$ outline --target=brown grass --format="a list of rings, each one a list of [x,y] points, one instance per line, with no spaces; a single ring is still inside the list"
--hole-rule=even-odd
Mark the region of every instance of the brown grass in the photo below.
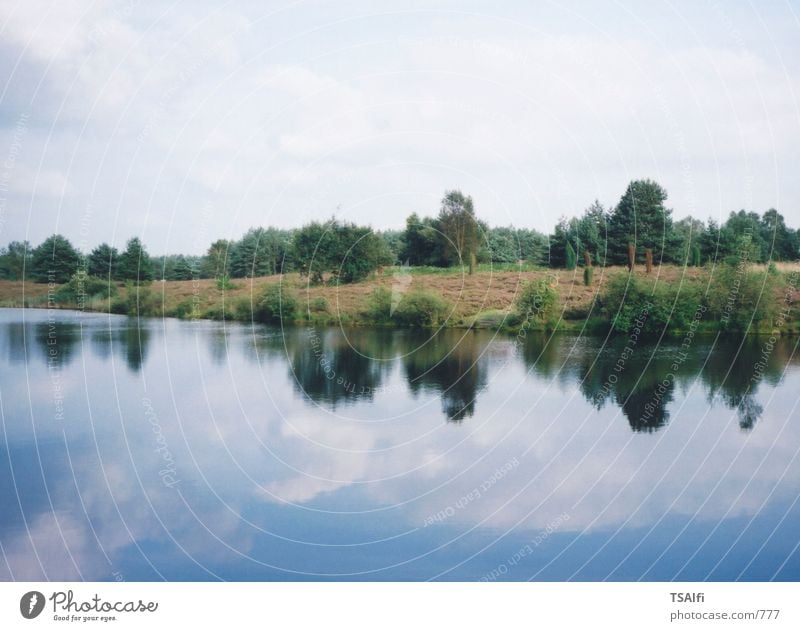
[[[624,265],[610,268],[595,267],[593,286],[583,286],[582,267],[572,271],[543,269],[535,271],[476,272],[473,276],[455,270],[431,274],[412,274],[407,291],[422,289],[439,294],[453,306],[456,321],[490,311],[510,311],[523,284],[531,279],[548,278],[557,286],[562,306],[567,310],[587,310],[597,294],[613,276],[629,273]],[[214,280],[153,282],[150,289],[153,293],[163,297],[165,313],[173,313],[180,303],[195,304],[198,312],[203,315],[210,309],[219,309],[224,302],[227,311],[239,302],[259,298],[268,284],[282,282],[295,291],[304,311],[306,302],[322,297],[327,301],[331,315],[344,314],[355,316],[363,309],[369,295],[379,285],[391,290],[394,285],[403,285],[403,281],[396,276],[396,268],[387,268],[362,283],[336,286],[310,286],[298,274],[233,280],[233,288],[221,291]],[[0,281],[0,307],[46,306],[48,285],[28,282]],[[705,268],[686,268],[668,265],[655,267],[649,276],[641,265],[634,270],[641,279],[662,283],[702,282],[708,272]],[[800,271],[800,263],[778,263],[776,267],[783,272]],[[125,289],[122,285],[118,291],[124,296]]]

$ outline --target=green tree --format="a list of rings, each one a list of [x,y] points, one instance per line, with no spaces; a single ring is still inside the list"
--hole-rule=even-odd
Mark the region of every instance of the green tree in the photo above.
[[[218,239],[210,245],[201,263],[201,275],[206,278],[213,278],[217,279],[230,275],[229,270],[229,255],[232,247],[232,243],[225,239]]]
[[[460,191],[454,190],[446,192],[442,200],[438,220],[440,229],[445,239],[445,252],[450,264],[468,264],[472,273],[473,264],[476,259],[480,243],[480,228],[476,218],[472,197],[464,196]]]
[[[25,274],[30,272],[32,256],[31,245],[26,241],[12,241],[7,247],[0,252],[0,278],[16,281],[23,280]]]
[[[237,278],[269,276],[281,273],[285,257],[287,256],[291,241],[291,234],[287,231],[271,228],[251,228],[240,240],[231,245],[229,256],[229,267],[230,275]]]
[[[574,270],[576,266],[576,253],[571,243],[567,242],[565,250],[565,266],[567,270]]]
[[[787,227],[783,216],[774,209],[769,209],[763,215],[760,224],[761,237],[766,247],[766,258],[770,260],[796,260],[798,256],[796,233]]]
[[[93,249],[87,258],[87,273],[91,276],[106,279],[116,280],[118,276],[116,268],[118,263],[119,255],[117,249],[106,243],[102,243]]]
[[[138,237],[133,237],[127,242],[125,251],[120,255],[117,270],[118,277],[122,280],[140,281],[148,281],[153,280],[153,267],[151,259],[141,241]]]
[[[334,218],[324,224],[314,221],[295,232],[292,247],[292,259],[297,269],[313,283],[323,282],[323,275],[328,273],[333,281],[347,283],[356,282],[365,278],[380,266],[391,264],[394,259],[384,240],[374,233],[371,228],[350,223],[343,223]]]
[[[442,248],[443,240],[436,220],[429,218],[420,218],[416,213],[412,213],[406,220],[406,227],[403,238],[404,246],[400,254],[400,260],[414,266],[443,266],[447,265]]]
[[[648,248],[652,249],[657,261],[668,260],[675,247],[675,243],[672,228],[671,210],[664,206],[668,193],[658,184],[650,180],[636,180],[629,184],[619,203],[611,214],[608,222],[609,260],[613,263],[618,264],[627,263],[627,243],[635,243],[637,252],[644,253]]]
[[[54,282],[60,284],[67,282],[78,269],[80,261],[80,254],[64,236],[54,234],[33,250],[31,263],[33,279],[37,282]]]

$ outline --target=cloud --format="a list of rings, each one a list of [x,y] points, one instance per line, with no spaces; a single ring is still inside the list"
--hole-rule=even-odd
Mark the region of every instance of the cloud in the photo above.
[[[199,208],[213,204],[212,227],[234,237],[250,226],[270,222],[287,227],[338,211],[349,219],[384,226],[399,226],[410,211],[433,212],[444,189],[462,188],[474,195],[478,212],[491,223],[551,228],[559,215],[578,213],[595,198],[614,204],[632,177],[653,177],[666,186],[677,214],[720,215],[743,206],[759,210],[776,205],[791,221],[800,200],[800,188],[789,167],[799,158],[798,77],[783,61],[796,53],[797,39],[760,37],[743,14],[729,15],[730,32],[694,38],[678,19],[672,27],[677,35],[669,42],[642,31],[621,30],[629,15],[586,16],[593,29],[573,19],[532,22],[519,6],[517,19],[478,18],[464,14],[360,15],[357,3],[342,6],[338,17],[317,4],[271,12],[248,5],[156,7],[128,0],[111,5],[36,2],[8,5],[1,56],[8,73],[0,124],[10,130],[21,112],[33,115],[15,179],[44,168],[47,194],[60,195],[56,174],[68,182],[58,227],[74,239],[84,210],[92,206],[91,243],[141,234],[154,252],[198,250],[180,226],[193,222]],[[53,203],[35,198],[24,181],[16,185],[12,201],[17,208],[32,208],[42,220],[28,237],[41,240],[55,224]],[[644,14],[636,18],[658,31],[657,18]],[[366,201],[381,198],[380,208]]]

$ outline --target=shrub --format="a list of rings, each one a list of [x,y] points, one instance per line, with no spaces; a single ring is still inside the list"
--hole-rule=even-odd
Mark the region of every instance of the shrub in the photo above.
[[[555,315],[559,297],[557,291],[545,277],[537,280],[533,280],[524,285],[516,301],[516,308],[523,324],[533,321],[546,322],[551,322]]]
[[[125,292],[123,296],[119,296],[112,300],[110,307],[111,313],[145,317],[162,315],[162,303],[159,296],[153,293],[149,285],[143,284],[136,284],[129,280],[125,285]]]
[[[92,298],[107,298],[117,296],[117,289],[115,284],[103,279],[87,275],[85,271],[81,270],[72,275],[69,281],[60,287],[55,293],[54,298],[57,303],[77,304],[83,306]]]
[[[574,270],[576,266],[577,259],[576,258],[576,253],[571,244],[567,242],[565,250],[565,265],[567,270]]]
[[[329,313],[329,304],[327,300],[323,297],[317,297],[310,301],[309,306],[309,311],[316,313]]]
[[[405,294],[392,315],[392,320],[399,325],[420,327],[437,326],[444,321],[449,311],[449,304],[438,295],[431,292],[421,291]]]
[[[584,267],[583,276],[583,281],[585,286],[591,286],[593,281],[593,276],[594,268],[590,266],[586,266],[588,267]]]
[[[278,323],[282,321],[292,321],[296,316],[298,309],[297,299],[285,286],[280,283],[275,283],[267,286],[259,301],[254,306],[252,317],[253,321],[264,323]]]
[[[216,277],[216,286],[219,291],[230,290],[234,289],[237,287],[230,281],[230,277],[226,274]]]
[[[387,288],[383,286],[377,286],[371,293],[366,300],[366,304],[361,314],[363,318],[369,322],[377,324],[384,324],[390,322],[392,317],[392,292]]]
[[[617,333],[628,333],[638,327],[646,334],[659,334],[663,332],[681,332],[687,330],[701,307],[701,297],[696,287],[690,285],[678,286],[659,285],[655,291],[650,290],[650,285],[639,280],[632,275],[613,277],[599,299],[601,313],[610,327]]]
[[[701,264],[701,251],[698,245],[692,245],[690,252],[690,265],[693,267],[699,267]]]
[[[775,294],[779,277],[768,270],[752,270],[740,261],[739,265],[722,265],[714,274],[714,282],[710,283],[710,287],[706,297],[706,302],[711,316],[719,322],[720,329],[743,331],[750,327],[757,328],[763,323],[771,324],[777,314],[778,306]]]

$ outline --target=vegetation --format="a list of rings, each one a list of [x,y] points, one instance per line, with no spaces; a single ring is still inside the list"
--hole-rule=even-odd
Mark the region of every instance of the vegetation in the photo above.
[[[541,278],[534,281],[530,281],[523,286],[515,305],[520,326],[527,328],[536,323],[543,323],[549,326],[552,325],[559,300],[558,292],[547,278]]]
[[[563,328],[588,318],[591,329],[626,333],[640,327],[646,334],[678,333],[691,326],[734,331],[771,330],[781,311],[782,291],[793,297],[797,284],[774,264],[797,261],[800,251],[800,236],[774,208],[761,214],[743,210],[732,212],[723,224],[688,217],[675,222],[665,189],[651,180],[630,181],[616,206],[606,207],[596,200],[578,217],[560,219],[550,235],[515,227],[490,227],[478,218],[473,198],[456,190],[445,192],[436,216],[409,215],[404,230],[381,231],[332,218],[293,230],[254,227],[237,240],[216,239],[202,256],[175,254],[152,257],[139,237],[130,238],[121,252],[105,242],[83,255],[62,235],[52,235],[36,247],[17,241],[0,250],[0,280],[14,288],[3,304],[31,306],[55,305],[142,315],[174,315],[180,317],[228,317],[265,323],[345,319],[349,322],[404,326],[552,326],[560,318]],[[794,320],[781,316],[779,330],[793,329]],[[395,289],[398,276],[409,280],[400,292]],[[150,285],[154,280],[163,281],[159,292]],[[647,319],[638,327],[637,320],[644,309]],[[605,268],[595,279],[594,265]],[[557,292],[557,281],[568,287]],[[582,276],[570,272],[581,266]],[[24,281],[24,292],[14,293]]]
[[[391,315],[392,320],[396,325],[414,327],[424,327],[437,326],[444,323],[451,306],[437,294],[427,291],[418,291],[404,295]]]

